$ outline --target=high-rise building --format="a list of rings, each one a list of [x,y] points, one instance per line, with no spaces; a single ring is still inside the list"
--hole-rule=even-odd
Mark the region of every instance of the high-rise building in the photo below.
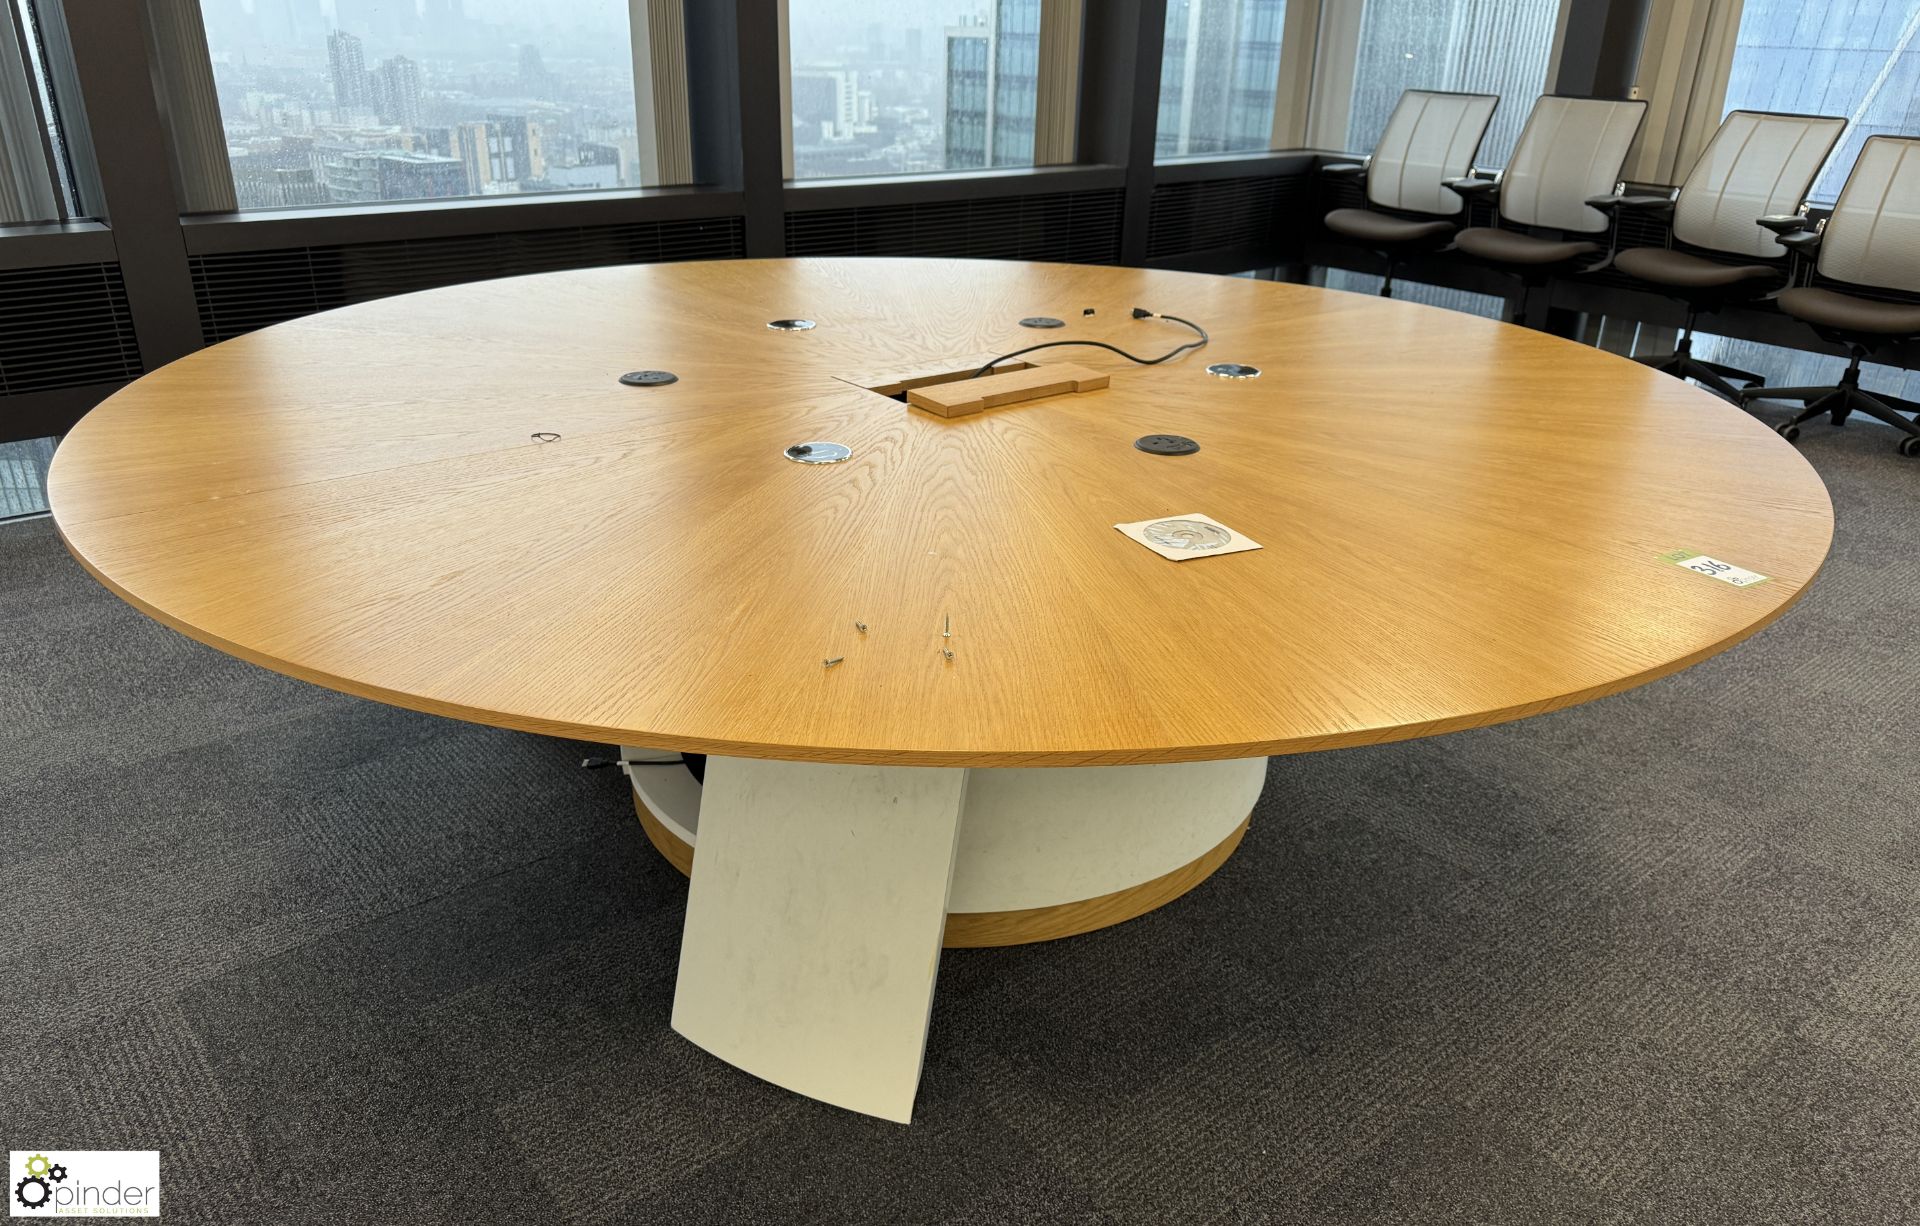
[[[466,175],[464,165],[457,159],[417,153],[385,152],[378,157],[381,200],[401,200],[458,197],[466,194]]]
[[[967,24],[947,30],[946,166],[955,169],[1031,165],[1034,157],[1034,132],[1038,93],[1039,35],[1041,0],[996,0],[985,24]]]
[[[988,26],[970,25],[948,29],[946,39],[945,165],[952,170],[986,167],[991,117],[991,38]]]
[[[1266,148],[1270,142],[1286,0],[1169,0],[1164,42],[1156,156],[1176,156]]]
[[[460,159],[407,151],[370,149],[345,149],[329,154],[323,168],[328,198],[334,202],[363,202],[458,197],[467,194],[467,173]]]
[[[328,36],[328,53],[334,100],[337,107],[343,110],[368,107],[370,100],[370,86],[365,64],[363,45],[360,38],[343,30],[335,30]]]
[[[862,113],[862,99],[858,70],[835,68],[807,68],[794,71],[791,97],[793,118],[808,127],[810,136],[828,140],[850,140],[856,126],[866,118]]]
[[[420,126],[422,116],[421,105],[421,78],[418,64],[406,57],[396,55],[381,63],[370,75],[371,101],[383,122],[413,128]]]
[[[523,114],[489,114],[486,118],[491,179],[496,183],[510,184],[542,179],[547,172],[540,124]]]
[[[266,208],[326,204],[329,198],[324,184],[317,174],[312,139],[303,137],[283,137],[277,140],[257,142],[229,157],[239,208]]]
[[[489,125],[483,121],[469,121],[453,125],[449,132],[448,154],[460,160],[466,171],[468,194],[479,195],[493,181],[489,148]]]
[[[577,163],[581,165],[612,166],[616,171],[616,178],[623,165],[623,153],[617,146],[607,143],[591,141],[581,141],[577,148]]]
[[[1038,87],[1041,0],[999,0],[993,32],[994,55],[993,98],[990,141],[992,166],[1025,166],[1033,164]]]

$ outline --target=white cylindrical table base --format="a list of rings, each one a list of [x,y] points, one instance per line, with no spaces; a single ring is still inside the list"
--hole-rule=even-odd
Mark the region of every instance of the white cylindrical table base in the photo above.
[[[1265,780],[1266,758],[1179,764],[1072,768],[981,768],[968,771],[947,908],[947,947],[1010,945],[1053,939],[1110,926],[1164,905],[1197,885],[1221,865],[1237,846]],[[623,747],[640,820],[654,846],[681,871],[690,873],[698,834],[702,788],[676,754]]]

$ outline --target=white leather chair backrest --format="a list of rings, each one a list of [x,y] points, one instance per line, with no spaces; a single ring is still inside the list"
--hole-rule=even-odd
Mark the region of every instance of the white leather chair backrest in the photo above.
[[[1446,215],[1460,212],[1464,202],[1441,182],[1467,175],[1499,99],[1493,95],[1407,90],[1401,96],[1372,155],[1367,176],[1368,201],[1383,207]]]
[[[1847,123],[1846,119],[1733,110],[1727,115],[1683,184],[1674,211],[1673,234],[1678,240],[1702,248],[1763,258],[1782,254],[1773,234],[1757,224],[1757,217],[1796,212]]]
[[[1865,140],[1826,226],[1819,250],[1818,269],[1822,275],[1854,284],[1904,290],[1920,290],[1920,138],[1878,135]]]
[[[1611,192],[1648,108],[1644,101],[1621,101],[1544,96],[1536,102],[1502,178],[1499,202],[1502,217],[1522,225],[1535,225],[1579,232],[1599,232],[1609,224],[1606,215],[1584,204],[1585,199]]]

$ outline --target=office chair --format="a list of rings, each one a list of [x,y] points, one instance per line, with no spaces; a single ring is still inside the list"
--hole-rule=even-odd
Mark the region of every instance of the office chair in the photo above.
[[[1363,177],[1370,208],[1340,208],[1324,216],[1326,227],[1373,250],[1386,264],[1381,296],[1390,297],[1397,257],[1444,246],[1457,228],[1453,218],[1465,208],[1463,198],[1443,186],[1444,181],[1466,176],[1499,100],[1496,95],[1409,90],[1402,94],[1367,164],[1338,164],[1323,168],[1323,173],[1336,177]]]
[[[1796,211],[1848,122],[1842,118],[1735,110],[1725,118],[1675,196],[1599,196],[1587,202],[1617,218],[1621,210],[1672,211],[1669,246],[1625,249],[1613,256],[1611,266],[1684,302],[1687,313],[1673,354],[1636,359],[1663,372],[1696,381],[1731,401],[1739,401],[1730,379],[1757,385],[1761,375],[1691,356],[1692,335],[1699,317],[1737,301],[1752,300],[1778,287],[1784,275],[1772,237],[1755,218]]]
[[[1612,189],[1645,117],[1647,103],[1547,95],[1535,102],[1507,167],[1497,179],[1463,178],[1445,180],[1443,186],[1466,199],[1488,199],[1496,204],[1496,225],[1465,228],[1454,236],[1454,246],[1460,252],[1518,277],[1524,287],[1518,316],[1525,318],[1531,291],[1545,285],[1552,273],[1604,250],[1602,244],[1580,236],[1606,232],[1611,218],[1585,201]]]
[[[1846,346],[1850,362],[1838,385],[1822,387],[1751,387],[1738,393],[1742,404],[1758,399],[1799,400],[1807,407],[1776,429],[1789,442],[1799,438],[1801,424],[1824,413],[1839,427],[1857,410],[1905,432],[1897,448],[1903,456],[1920,455],[1920,426],[1894,410],[1920,414],[1920,404],[1864,391],[1859,386],[1860,366],[1873,352],[1892,343],[1920,339],[1920,304],[1884,300],[1812,284],[1817,279],[1871,290],[1920,291],[1920,137],[1874,135],[1865,141],[1829,218],[1818,226],[1799,213],[1764,217],[1759,223],[1809,265],[1807,283],[1782,290],[1773,300],[1783,312],[1808,325],[1820,338]]]

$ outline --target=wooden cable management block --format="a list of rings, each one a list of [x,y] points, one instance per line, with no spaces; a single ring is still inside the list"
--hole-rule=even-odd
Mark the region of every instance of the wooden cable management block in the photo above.
[[[908,389],[908,404],[939,416],[951,418],[1039,398],[1106,388],[1110,382],[1107,374],[1069,363],[1037,364],[1008,372]]]

